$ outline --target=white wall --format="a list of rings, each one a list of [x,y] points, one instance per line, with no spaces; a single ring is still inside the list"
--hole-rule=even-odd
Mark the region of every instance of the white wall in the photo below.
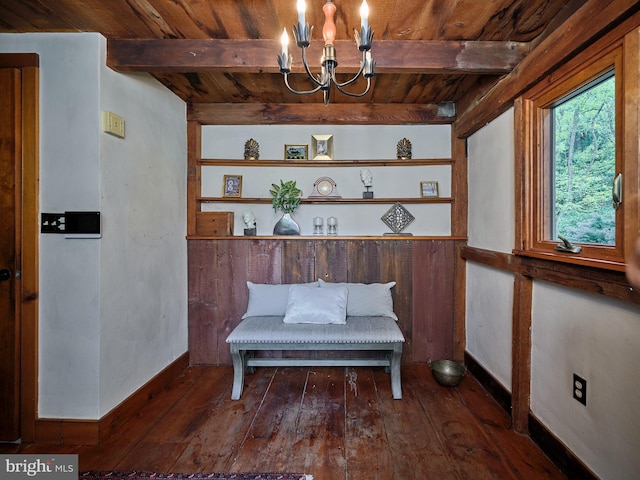
[[[100,133],[102,211],[105,219],[100,266],[101,329],[100,334],[100,412],[102,416],[188,349],[187,340],[186,169],[186,108],[184,102],[147,74],[119,74],[106,67],[105,41],[101,38],[101,109],[114,112],[125,118],[126,136],[122,139],[104,133]]]
[[[594,295],[539,282],[534,285],[533,305],[531,407],[533,413],[561,439],[588,466],[603,479],[636,479],[640,470],[640,457],[637,452],[640,447],[640,384],[636,381],[640,358],[640,307]],[[587,405],[583,406],[572,398],[573,372],[587,380]]]
[[[468,207],[468,230],[469,244],[475,247],[507,253],[511,253],[515,242],[515,229],[514,225],[515,213],[514,169],[513,108],[509,110],[468,139],[468,192],[469,196]]]
[[[602,479],[636,479],[640,464],[637,451],[640,446],[640,388],[635,380],[635,372],[640,364],[640,307],[600,296],[537,281],[533,285],[531,411],[547,428]],[[469,138],[469,245],[510,254],[514,240],[514,185],[512,165],[505,165],[507,152],[513,164],[513,112],[509,111]],[[510,274],[467,262],[467,350],[499,381],[509,387],[511,366],[511,311],[513,299],[513,279]],[[574,372],[587,380],[587,407],[572,399],[572,376]]]
[[[514,181],[513,110],[511,109],[468,139],[468,180],[469,201],[468,244],[473,247],[511,253],[514,243]],[[507,389],[511,392],[511,348],[513,277],[507,273],[468,262],[467,266],[466,319],[466,350]]]
[[[185,190],[186,128],[184,104],[168,95],[155,81],[116,74],[104,67],[105,41],[98,34],[0,34],[0,52],[34,52],[40,55],[40,211],[61,212],[72,210],[102,211],[102,239],[66,239],[61,235],[40,235],[39,350],[39,417],[47,418],[98,419],[186,350],[186,249]],[[126,118],[128,137],[117,142],[101,132],[101,109],[112,109]],[[172,282],[159,278],[164,265],[173,272]],[[157,221],[162,208],[163,220]]]
[[[451,129],[449,125],[377,126],[271,125],[266,126],[204,126],[202,133],[202,157],[212,159],[243,159],[245,141],[252,137],[260,144],[260,159],[278,160],[284,159],[284,144],[307,144],[311,155],[312,135],[333,134],[334,160],[379,159],[396,159],[397,142],[406,137],[412,142],[412,159],[451,159]],[[364,188],[360,179],[360,166],[324,166],[314,167],[255,167],[203,166],[202,171],[202,196],[221,197],[224,174],[243,175],[242,196],[248,198],[269,198],[270,184],[295,179],[305,198],[312,192],[314,183],[319,177],[328,176],[336,182],[338,191],[343,198],[361,198]],[[312,235],[313,218],[335,216],[338,220],[338,235],[380,235],[391,231],[380,219],[393,204],[325,204],[302,204],[294,215],[301,227],[301,235]],[[376,198],[420,198],[420,181],[438,181],[440,197],[451,197],[451,165],[430,165],[405,167],[367,167],[373,174],[373,191]],[[415,217],[415,221],[406,228],[405,232],[420,235],[446,236],[451,234],[451,207],[449,203],[427,204],[405,203],[404,207]],[[234,211],[234,235],[243,235],[242,212],[250,209],[257,218],[258,235],[271,235],[274,226],[281,214],[274,212],[270,204],[207,203],[202,206],[203,211]]]
[[[466,308],[467,312],[466,329],[466,350],[508,391],[512,391],[512,371],[511,367],[512,359],[512,304],[514,281],[513,276],[507,273],[484,266],[468,262],[467,267]]]

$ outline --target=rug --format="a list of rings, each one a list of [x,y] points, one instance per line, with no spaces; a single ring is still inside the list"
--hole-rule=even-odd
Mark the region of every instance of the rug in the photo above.
[[[163,473],[143,471],[81,471],[79,474],[79,480],[152,480],[157,479],[161,480],[165,479],[170,480],[270,480],[314,480],[312,475],[284,473],[231,473],[227,474],[217,473]]]

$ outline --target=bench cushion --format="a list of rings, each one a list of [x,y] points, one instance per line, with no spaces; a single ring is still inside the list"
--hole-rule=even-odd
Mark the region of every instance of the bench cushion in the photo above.
[[[321,343],[336,344],[381,343],[404,342],[404,337],[395,320],[390,317],[360,317],[348,316],[346,323],[341,325],[331,324],[284,324],[282,316],[263,316],[261,317],[250,317],[243,319],[227,338],[227,343],[268,343],[272,344],[283,343]]]

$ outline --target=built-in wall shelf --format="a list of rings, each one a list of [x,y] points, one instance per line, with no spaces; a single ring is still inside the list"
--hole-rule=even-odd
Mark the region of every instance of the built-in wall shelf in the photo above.
[[[450,165],[454,162],[451,158],[441,158],[439,159],[381,159],[359,160],[255,160],[233,159],[201,159],[198,161],[201,165],[226,166],[276,167],[308,167],[331,166],[341,167],[348,166],[414,166],[437,165]]]
[[[429,198],[425,197],[415,198],[376,198],[372,199],[352,198],[301,198],[301,204],[394,204],[397,202],[404,204],[443,203],[453,203],[453,198],[447,197],[437,197]],[[220,203],[253,204],[271,204],[271,198],[257,198],[235,197],[197,197],[198,203]]]

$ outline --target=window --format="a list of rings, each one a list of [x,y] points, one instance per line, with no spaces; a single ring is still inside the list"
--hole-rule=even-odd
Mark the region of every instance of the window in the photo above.
[[[584,264],[622,270],[624,266],[625,241],[628,249],[638,232],[637,177],[637,150],[628,149],[634,140],[637,145],[638,125],[632,121],[625,127],[624,114],[638,116],[636,100],[625,102],[625,98],[637,98],[637,83],[632,81],[625,87],[623,60],[625,56],[623,41],[599,55],[591,55],[586,61],[576,58],[548,77],[521,98],[519,116],[522,122],[521,137],[518,142],[522,147],[520,154],[522,165],[522,214],[517,233],[521,249],[516,249],[515,253],[574,263]],[[562,243],[561,237],[581,248],[580,252],[559,251],[556,247]],[[614,204],[614,193],[622,198],[622,203]]]
[[[549,142],[552,180],[550,184],[552,201],[549,206],[551,210],[548,240],[556,241],[563,237],[573,242],[593,244],[615,245],[616,231],[615,209],[612,200],[612,183],[616,174],[615,83],[615,71],[611,70],[583,87],[561,99],[550,108],[551,137]]]

